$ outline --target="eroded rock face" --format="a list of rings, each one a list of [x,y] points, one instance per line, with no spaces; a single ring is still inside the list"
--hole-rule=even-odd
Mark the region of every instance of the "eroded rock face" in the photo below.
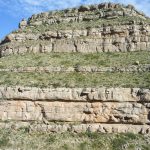
[[[78,122],[87,123],[85,122],[94,123],[124,123],[141,124],[145,124],[149,123],[149,118],[147,117],[149,113],[149,109],[145,106],[141,104],[132,104],[128,102],[123,103],[105,102],[106,103],[96,102],[92,103],[86,102],[45,102],[41,102],[35,101],[37,102],[27,101],[19,101],[14,100],[16,101],[2,102],[1,101],[0,110],[0,120],[4,121],[5,120],[28,121],[32,120],[33,121],[42,121],[40,120],[45,119],[48,121],[53,121],[74,122]]]
[[[150,120],[149,116],[150,110],[149,104],[150,98],[150,90],[146,89],[140,89],[118,88],[109,88],[111,89],[103,88],[98,89],[94,88],[88,88],[84,89],[80,88],[64,88],[50,89],[30,88],[26,88],[20,87],[12,88],[6,87],[8,88],[0,87],[0,97],[1,101],[0,106],[0,120],[4,121],[8,120],[25,121],[41,121],[45,120],[49,122],[58,121],[68,122],[91,123],[109,123],[145,124],[149,124]]]
[[[150,92],[150,90],[148,89],[132,88],[134,89],[126,88],[44,88],[26,87],[26,88],[17,86],[19,87],[17,87],[11,88],[13,87],[0,87],[0,99],[3,100],[29,100],[33,101],[40,100],[40,101],[49,100],[49,101],[53,100],[60,101],[58,100],[71,101],[82,101],[86,102],[91,101],[91,102],[98,101],[102,101],[106,102],[110,101],[119,102],[149,102],[150,100],[150,96],[149,98]]]
[[[4,56],[12,54],[22,54],[28,52],[38,53],[55,52],[77,52],[86,53],[109,52],[126,52],[131,51],[150,50],[150,26],[148,22],[149,18],[144,15],[138,11],[131,5],[127,6],[127,7],[123,5],[110,3],[103,3],[103,4],[87,6],[81,6],[81,7],[63,11],[49,12],[34,15],[27,21],[23,19],[19,25],[20,29],[6,36],[6,38],[1,42],[0,47],[0,55]],[[138,18],[137,21],[133,19]],[[109,20],[114,19],[111,21]]]
[[[27,26],[27,22],[24,18],[19,24],[19,28],[22,29],[23,29]]]
[[[13,129],[27,128],[30,132],[35,131],[53,132],[59,133],[68,132],[68,131],[71,132],[79,133],[88,132],[108,133],[133,133],[138,134],[136,133],[145,134],[150,134],[150,126],[148,125],[141,125],[123,124],[102,124],[98,123],[94,124],[95,123],[89,124],[90,123],[85,124],[81,124],[75,123],[76,124],[70,123],[71,124],[67,123],[63,124],[62,123],[52,124],[54,123],[45,124],[41,122],[40,123],[20,122],[9,122],[9,124],[7,123],[1,122],[0,124],[0,128],[10,129],[14,128]]]
[[[129,132],[138,133],[149,134],[150,113],[150,90],[146,89],[132,88],[134,89],[126,88],[57,88],[53,89],[47,88],[43,89],[39,88],[11,87],[0,87],[0,118],[1,122],[8,121],[11,123],[1,123],[0,128],[11,128],[11,126],[18,128],[26,126],[30,127],[31,130],[38,131],[63,132],[67,131],[78,132],[83,132],[88,131],[92,132],[113,133],[124,133]],[[54,124],[54,122],[63,122],[63,125]],[[34,124],[30,125],[30,121],[36,122]],[[12,124],[14,121],[18,123]],[[68,124],[64,123],[68,121]],[[77,121],[79,123],[76,125]]]
[[[144,27],[143,25],[124,25],[122,26],[112,26],[96,28],[83,30],[67,30],[54,32],[48,31],[44,33],[40,34],[27,34],[23,33],[13,34],[8,35],[5,40],[6,41],[10,42],[12,44],[4,44],[0,46],[1,54],[3,56],[8,55],[12,53],[23,53],[27,51],[40,53],[41,52],[78,52],[85,53],[108,52],[124,52],[135,51],[140,50],[138,51],[146,50],[146,51],[150,49],[150,26],[148,25]],[[30,45],[29,44],[25,41],[29,41]],[[37,44],[36,46],[35,44],[35,40]],[[23,41],[26,44],[22,44]],[[45,47],[47,47],[47,50],[45,50]],[[11,53],[10,51],[11,48]]]
[[[0,87],[0,127],[8,128],[12,126],[18,128],[23,126],[29,126],[31,130],[38,131],[63,132],[67,131],[80,132],[88,131],[92,132],[113,133],[124,133],[128,132],[150,134],[150,89],[134,88],[89,88],[47,88],[25,87],[17,86],[19,87]],[[19,30],[7,35],[0,45],[0,57],[13,54],[22,54],[30,52],[35,53],[65,52],[72,53],[78,52],[83,53],[116,52],[124,52],[150,50],[150,25],[146,16],[136,10],[133,6],[129,5],[126,7],[120,4],[104,3],[99,5],[83,6],[76,8],[57,12],[50,12],[33,15],[28,21],[24,20],[19,24]],[[66,68],[62,66],[33,67],[17,68],[1,68],[0,72],[36,72],[40,73],[45,72],[49,73],[58,72],[75,72],[86,73],[121,72],[150,72],[150,64],[146,64],[140,65],[138,60],[135,65],[131,65],[126,67],[107,67],[85,66],[79,66],[79,65]],[[123,21],[124,17],[130,19],[124,22]],[[129,20],[133,18],[138,18],[138,20]],[[9,124],[5,122],[10,121]],[[118,23],[112,23],[116,21]]]

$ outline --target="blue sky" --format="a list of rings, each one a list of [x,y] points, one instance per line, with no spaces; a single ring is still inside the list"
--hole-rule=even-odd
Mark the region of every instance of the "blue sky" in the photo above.
[[[78,6],[82,4],[90,4],[106,2],[111,2],[128,4],[132,4],[138,9],[142,11],[148,15],[149,17],[150,15],[150,0],[123,0],[125,1],[119,0],[0,0],[0,39],[2,39],[5,35],[18,28],[18,24],[23,18],[27,18],[31,16],[32,14],[41,12],[46,11],[52,10],[61,9],[65,8]]]

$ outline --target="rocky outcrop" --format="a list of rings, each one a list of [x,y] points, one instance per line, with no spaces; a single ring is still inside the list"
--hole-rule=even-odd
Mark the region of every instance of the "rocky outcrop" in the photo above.
[[[124,133],[128,132],[150,134],[150,89],[136,88],[116,88],[110,87],[108,88],[99,86],[86,88],[52,88],[50,83],[48,88],[26,87],[17,86],[15,87],[0,86],[0,128],[10,128],[17,129],[23,127],[27,127],[31,130],[35,131],[58,132],[63,132],[70,131],[79,133],[87,131],[91,132],[114,133]],[[0,42],[0,57],[13,54],[36,53],[55,53],[59,52],[78,53],[122,52],[139,51],[150,51],[150,19],[130,5],[126,6],[118,4],[107,3],[97,5],[83,6],[76,8],[59,11],[48,12],[34,15],[27,20],[22,20],[19,25],[19,29],[6,36],[4,40]],[[96,78],[100,78],[100,73],[108,72],[113,76],[114,72],[119,72],[118,79],[122,72],[130,72],[134,75],[136,73],[142,77],[141,73],[150,71],[150,64],[141,64],[150,62],[146,61],[141,63],[140,59],[135,58],[136,61],[128,66],[115,64],[105,67],[94,63],[95,67],[90,65],[90,60],[95,56],[86,58],[89,62],[87,66],[77,65],[68,67],[60,66],[56,66],[55,62],[51,63],[51,66],[45,66],[46,62],[52,57],[45,59],[41,66],[29,67],[24,67],[18,68],[19,65],[15,65],[17,68],[10,68],[9,65],[2,64],[0,70],[1,74],[5,76],[2,80],[1,84],[5,84],[9,85],[12,78],[15,78],[15,86],[20,82],[16,81],[31,73],[32,79],[36,76],[32,76],[34,71],[38,76],[37,81],[42,80],[41,76],[45,74],[48,76],[54,73],[58,74],[64,72],[63,78],[67,77],[67,72],[80,72],[78,74],[84,74],[83,79],[89,72],[91,79],[94,72],[97,76],[94,79],[92,85],[97,82]],[[140,87],[146,83],[139,82],[136,77],[134,83],[138,82]],[[52,82],[53,79],[47,79],[42,83]],[[147,81],[149,80],[148,73],[143,77]],[[59,77],[55,87],[59,85],[61,79]],[[9,80],[3,82],[7,77]],[[64,83],[63,86],[69,86]],[[8,76],[4,75],[9,72]],[[28,66],[26,64],[21,66]],[[73,80],[71,78],[66,80]],[[81,81],[79,76],[79,82]],[[29,79],[35,85],[34,82]],[[127,79],[126,77],[123,81]]]
[[[5,121],[9,120],[22,121],[41,121],[44,119],[51,122],[55,121],[66,122],[92,123],[118,123],[123,124],[121,123],[142,124],[148,124],[150,123],[149,112],[149,104],[134,103],[126,102],[119,103],[113,102],[91,102],[93,103],[87,102],[64,102],[58,101],[60,102],[54,101],[49,102],[47,101],[29,101],[23,100],[25,101],[13,100],[15,101],[11,101],[1,102],[0,107],[0,120]]]
[[[4,40],[10,42],[0,46],[1,54],[1,56],[5,56],[11,54],[20,54],[28,52],[38,53],[53,52],[77,52],[86,53],[109,52],[125,52],[132,51],[149,50],[150,48],[150,26],[148,25],[136,25],[132,24],[134,25],[115,26],[111,26],[95,28],[83,30],[71,30],[57,31],[53,32],[49,31],[44,33],[38,34],[24,34],[26,33],[11,34],[6,37]]]
[[[24,29],[27,25],[28,24],[26,20],[24,18],[19,24],[19,28],[22,29]]]
[[[135,88],[132,89],[128,88],[56,88],[50,89],[52,88],[46,88],[26,87],[21,87],[17,86],[19,87],[0,87],[0,99],[3,100],[32,100],[30,101],[39,100],[43,100],[41,101],[48,100],[53,100],[75,101],[82,101],[86,102],[91,101],[103,101],[126,102],[149,102],[150,100],[150,93],[149,89],[145,89]]]
[[[76,123],[78,122],[80,125],[74,127],[73,131],[82,131],[86,130],[91,127],[91,130],[95,131],[101,128],[105,133],[103,123],[108,124],[106,125],[109,130],[108,132],[114,132],[113,130],[114,126],[109,125],[112,124],[118,124],[115,131],[117,132],[125,132],[129,128],[134,131],[139,132],[141,131],[141,126],[134,128],[134,125],[150,124],[150,118],[149,116],[150,112],[150,108],[149,104],[150,100],[150,89],[142,89],[134,88],[136,89],[122,88],[85,88],[87,89],[79,88],[72,88],[74,89],[67,88],[45,89],[35,88],[13,87],[15,88],[7,87],[0,87],[0,100],[1,98],[0,107],[0,120],[3,121],[12,120],[19,121],[23,121],[27,122],[32,121],[43,121],[50,125],[53,121],[60,122],[64,122],[64,126],[60,126],[64,131],[63,127],[65,127],[68,131],[70,127],[65,126],[65,122]],[[133,124],[126,126],[121,124]],[[147,130],[150,127],[145,126]],[[92,123],[100,123],[96,125]],[[54,127],[57,129],[57,126]],[[121,130],[119,131],[119,127]],[[86,124],[89,123],[89,125]],[[51,128],[52,131],[52,125]]]
[[[29,20],[28,25],[37,26],[35,25],[50,24],[56,24],[62,22],[78,22],[85,21],[98,20],[103,18],[107,19],[111,19],[119,17],[126,17],[128,16],[137,17],[137,16],[143,19],[144,19],[148,18],[141,12],[136,10],[134,6],[130,5],[126,6],[120,4],[108,3],[102,3],[98,5],[91,5],[87,6],[83,5],[78,8],[69,9],[65,9],[67,10],[56,12],[58,11],[52,12],[48,12],[35,15],[32,16]]]
[[[91,73],[95,72],[100,73],[109,72],[113,73],[114,72],[150,72],[150,64],[144,64],[142,65],[133,65],[125,67],[105,67],[89,66],[76,66],[72,67],[56,66],[58,67],[54,66],[40,67],[28,67],[16,68],[12,68],[0,69],[0,72],[19,72],[17,73],[22,72],[45,72],[49,73],[58,72],[83,72],[87,73],[85,72]]]
[[[138,134],[136,133],[145,134],[150,134],[150,126],[148,125],[141,125],[123,124],[98,124],[100,123],[92,124],[82,124],[74,123],[76,124],[71,123],[67,123],[61,124],[63,123],[51,124],[38,123],[22,122],[9,122],[9,124],[7,123],[1,122],[0,124],[0,128],[10,129],[14,129],[16,130],[21,128],[25,128],[29,130],[30,132],[35,131],[44,132],[42,131],[47,132],[57,133],[70,132],[80,133],[87,132],[108,133],[133,133]]]
[[[63,11],[49,12],[33,15],[28,21],[22,20],[19,25],[20,29],[6,36],[6,38],[1,42],[0,47],[0,55],[4,56],[12,54],[22,54],[28,52],[38,53],[55,52],[77,52],[86,53],[109,52],[122,52],[146,50],[150,50],[150,29],[149,20],[146,16],[139,12],[132,6],[125,6],[117,4],[107,3],[102,4],[87,6],[81,6],[81,7]],[[110,19],[114,19],[111,22]]]
[[[150,72],[150,64],[146,64],[140,65],[136,64],[138,65],[132,65],[125,67],[106,67],[90,66],[79,66],[79,65],[72,67],[57,66],[57,67],[52,66],[40,67],[41,66],[37,67],[30,67],[14,68],[10,68],[0,69],[0,72],[16,72],[20,73],[29,72],[40,72],[38,73],[44,72],[49,73],[58,72],[62,73],[60,72],[67,72],[65,73],[73,72],[94,73],[94,72],[98,73],[102,73],[111,72],[111,73],[116,72]]]

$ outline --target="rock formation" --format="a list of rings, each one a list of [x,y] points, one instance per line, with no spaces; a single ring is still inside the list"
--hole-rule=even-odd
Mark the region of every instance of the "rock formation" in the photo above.
[[[1,56],[4,56],[12,54],[20,54],[28,52],[40,53],[51,52],[79,52],[84,53],[107,52],[122,52],[148,50],[150,49],[150,19],[130,5],[126,6],[118,4],[106,3],[103,4],[87,6],[82,6],[78,8],[68,9],[61,11],[56,11],[43,13],[34,15],[27,21],[23,19],[19,25],[19,29],[8,35],[6,37],[0,44],[0,50]]]
[[[51,131],[55,130],[57,132],[62,129],[61,132],[69,130],[75,130],[76,132],[80,132],[85,131],[89,128],[94,131],[111,132],[128,132],[128,127],[133,132],[138,133],[143,132],[150,133],[150,126],[149,128],[150,119],[149,115],[150,111],[150,104],[149,106],[150,98],[150,89],[142,89],[134,88],[136,89],[122,88],[72,88],[62,88],[48,89],[34,88],[14,87],[15,88],[6,87],[8,88],[0,87],[0,97],[1,101],[0,106],[0,120],[4,121],[11,120],[28,122],[30,121],[47,122],[46,131]],[[69,124],[64,124],[64,126],[58,125],[54,126],[50,123],[54,121],[57,122],[66,122]],[[109,123],[114,124],[126,124],[126,126],[116,125],[118,126],[106,125],[102,125]],[[74,123],[82,124],[80,125],[75,125]],[[76,128],[74,129],[70,128],[73,126]],[[114,127],[115,131],[112,131]]]
[[[89,66],[79,66],[69,67],[67,68],[63,66],[59,66],[55,67],[54,66],[42,67],[31,67],[17,68],[13,68],[9,69],[11,68],[0,69],[0,72],[19,72],[17,73],[26,72],[32,72],[30,73],[34,72],[47,73],[52,73],[56,72],[61,73],[65,72],[67,73],[71,72],[92,73],[105,73],[109,72],[107,73],[120,72],[150,72],[150,64],[146,64],[142,65],[133,65],[129,66],[122,68],[124,67],[105,67]]]
[[[26,87],[19,85],[19,80],[17,86],[7,86],[1,84],[4,73],[15,73],[29,75],[26,73],[36,73],[41,76],[45,73],[49,74],[74,73],[74,72],[85,75],[94,73],[97,74],[110,73],[113,77],[113,73],[128,73],[132,75],[146,73],[146,78],[149,82],[150,62],[141,64],[138,59],[135,63],[127,66],[100,66],[91,66],[89,58],[89,64],[87,65],[63,66],[57,66],[53,63],[49,66],[44,66],[8,67],[0,66],[0,122],[0,128],[19,128],[23,126],[28,127],[32,130],[37,131],[64,132],[66,131],[79,132],[88,131],[92,132],[113,133],[128,132],[150,134],[150,89],[142,87],[144,83],[141,83],[141,87],[134,88],[129,85],[128,88],[123,88],[122,85],[115,87],[107,87],[102,86],[96,87],[76,87],[73,88],[63,87],[54,88],[50,87],[44,88],[34,87]],[[12,58],[12,54],[40,53],[60,53],[65,54],[65,52],[70,53],[92,53],[101,54],[107,52],[123,52],[150,51],[150,19],[141,12],[137,11],[132,5],[125,6],[120,4],[106,3],[101,4],[86,6],[58,11],[47,12],[31,16],[28,20],[23,19],[19,25],[19,29],[6,36],[4,40],[0,42],[0,60],[9,54]],[[14,77],[10,75],[10,79]],[[118,76],[118,80],[122,77]],[[38,80],[42,80],[38,76]],[[148,57],[144,59],[150,59]],[[7,82],[10,83],[9,79]],[[60,78],[58,82],[62,79]]]

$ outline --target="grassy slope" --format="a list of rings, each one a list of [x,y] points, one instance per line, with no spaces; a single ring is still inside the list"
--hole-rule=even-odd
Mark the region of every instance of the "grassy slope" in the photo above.
[[[140,73],[104,73],[100,74],[94,73],[88,73],[84,74],[80,73],[36,73],[14,73],[10,72],[8,73],[4,72],[0,72],[0,85],[8,85],[6,86],[15,85],[31,86],[42,87],[48,87],[52,86],[57,87],[99,87],[103,86],[110,87],[115,87],[119,86],[124,87],[142,87],[149,88],[150,84],[150,72]],[[21,67],[42,66],[70,66],[77,66],[75,65],[90,66],[94,65],[97,66],[126,66],[130,65],[135,64],[136,60],[140,62],[140,64],[145,64],[150,63],[150,52],[146,52],[139,52],[117,53],[102,53],[92,54],[70,53],[72,54],[66,53],[60,53],[38,54],[26,54],[22,56],[21,55],[17,55],[0,58],[0,68],[16,68]]]
[[[149,88],[150,84],[150,73],[104,73],[100,74],[92,73],[93,74],[89,73],[84,74],[80,73],[49,73],[14,73],[0,72],[0,85],[14,86],[17,85],[26,86],[45,87],[100,87],[104,86],[109,87],[134,87]]]
[[[77,133],[79,134],[71,133],[61,133],[63,134],[57,133],[47,133],[37,132],[27,133],[28,129],[21,129],[17,131],[13,130],[7,130],[3,129],[5,130],[0,130],[0,148],[3,149],[9,149],[34,150],[106,150],[133,150],[137,149],[144,150],[149,150],[150,144],[150,136],[146,135],[136,135],[131,133],[121,134],[112,134],[92,133],[87,132],[85,133]]]
[[[92,54],[72,53],[59,53],[39,54],[27,54],[20,56],[22,55],[14,55],[0,58],[0,68],[4,68],[21,67],[41,66],[58,66],[62,65],[67,66],[77,66],[75,65],[90,66],[94,65],[97,66],[126,66],[135,64],[136,61],[139,61],[141,65],[142,64],[150,64],[150,52],[146,51],[141,51],[139,52],[117,53],[96,53]]]

